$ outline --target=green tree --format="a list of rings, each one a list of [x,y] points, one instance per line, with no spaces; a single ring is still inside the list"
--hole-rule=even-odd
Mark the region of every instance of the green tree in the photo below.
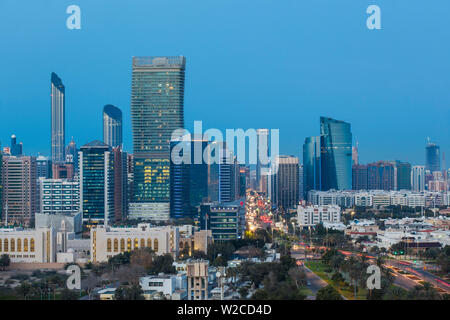
[[[0,257],[0,267],[3,271],[8,267],[10,266],[10,258],[8,254],[2,254]]]
[[[316,298],[316,300],[343,300],[342,296],[339,293],[333,286],[329,285],[325,287],[320,289],[317,293]]]

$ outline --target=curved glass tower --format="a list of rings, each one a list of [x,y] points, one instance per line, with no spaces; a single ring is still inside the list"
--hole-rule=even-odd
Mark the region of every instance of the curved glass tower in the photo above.
[[[65,160],[65,88],[63,84],[61,79],[53,72],[51,75],[51,154],[53,163],[64,162]]]
[[[320,130],[321,160],[321,188],[326,191],[331,189],[340,190],[352,190],[352,139],[351,126],[349,123],[331,118],[321,117],[320,122],[321,126]]]
[[[105,105],[103,109],[103,142],[108,145],[114,148],[122,146],[122,111],[118,108],[112,105]]]
[[[437,145],[433,143],[428,142],[426,146],[426,163],[425,170],[430,170],[431,172],[440,171],[440,147]]]

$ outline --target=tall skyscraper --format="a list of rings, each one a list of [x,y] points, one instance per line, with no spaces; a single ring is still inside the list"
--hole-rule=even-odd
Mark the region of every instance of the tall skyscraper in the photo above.
[[[171,217],[176,218],[190,217],[197,216],[198,211],[197,208],[203,201],[208,201],[208,164],[203,158],[203,154],[208,145],[209,141],[201,135],[197,136],[187,135],[171,141],[170,185],[170,213]]]
[[[105,105],[103,109],[103,140],[105,144],[109,145],[114,148],[119,146],[122,147],[122,111],[118,108],[112,105]]]
[[[170,142],[173,131],[184,127],[184,91],[185,69],[185,57],[134,57],[132,65],[131,112],[134,158],[134,191],[133,202],[153,203],[158,210],[163,207],[169,214],[170,208],[169,200],[170,196]]]
[[[37,187],[36,164],[36,158],[28,156],[17,157],[12,156],[4,156],[2,160],[2,175],[3,195],[3,203],[4,213],[7,206],[7,217],[8,223],[16,223],[30,225],[34,220],[34,215],[37,209]]]
[[[394,166],[392,163],[384,161],[378,161],[378,162],[367,164],[368,180],[368,190],[385,190],[387,191],[394,190],[394,181],[395,177],[394,172]]]
[[[434,143],[428,142],[425,149],[426,155],[425,170],[429,170],[431,172],[440,171],[440,147]]]
[[[306,137],[303,147],[303,170],[304,198],[307,199],[307,193],[311,190],[321,190],[321,168],[320,145],[320,136],[315,136],[311,137]]]
[[[51,75],[51,154],[52,158],[51,159],[53,163],[64,162],[65,160],[65,88],[63,84],[61,79],[53,72]]]
[[[128,210],[128,172],[127,153],[123,151],[121,145],[116,147],[112,148],[113,163],[114,171],[114,218],[116,222],[125,221],[127,216]]]
[[[351,190],[352,186],[352,140],[351,125],[346,122],[324,117],[320,117],[321,161],[321,189],[325,191],[332,189],[339,190]]]
[[[414,166],[412,167],[411,178],[411,186],[413,191],[417,192],[421,192],[425,190],[425,166]]]
[[[299,176],[299,163],[298,158],[284,155],[280,155],[275,159],[275,163],[271,166],[274,170],[274,175],[269,176],[270,182],[270,197],[273,204],[285,210],[289,208],[295,207],[298,203],[299,198],[298,194]]]
[[[111,153],[111,147],[100,141],[96,140],[81,147],[79,153],[80,194],[80,204],[83,216],[83,223],[89,226],[100,224],[109,225],[114,222],[114,163],[113,156]]]

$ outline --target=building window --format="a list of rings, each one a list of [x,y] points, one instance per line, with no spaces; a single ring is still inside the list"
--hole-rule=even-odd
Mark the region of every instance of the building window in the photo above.
[[[152,246],[152,243],[151,238],[148,238],[147,241],[147,248],[148,246],[151,250]]]
[[[8,239],[4,239],[4,252],[8,252],[9,248],[8,247]]]
[[[114,239],[114,252],[118,252],[118,239]]]
[[[129,237],[127,240],[127,251],[131,251],[131,247],[132,245],[131,240]]]
[[[134,240],[134,249],[138,249],[139,245],[139,241],[136,237]]]
[[[145,240],[143,237],[140,242],[140,247],[143,248],[145,247]]]
[[[15,252],[15,240],[14,238],[10,240],[10,250],[11,252]]]
[[[112,242],[110,238],[108,238],[107,241],[107,252],[111,252]]]
[[[17,238],[17,251],[20,252],[22,251],[22,245],[20,237],[18,240]]]
[[[34,238],[31,238],[30,243],[30,251],[33,252],[35,251],[35,242]]]
[[[120,241],[120,251],[123,252],[125,251],[125,240],[122,238]]]
[[[159,239],[154,239],[154,251],[157,252],[158,250],[159,245],[158,240]]]
[[[25,238],[24,241],[24,252],[28,252],[28,239]]]

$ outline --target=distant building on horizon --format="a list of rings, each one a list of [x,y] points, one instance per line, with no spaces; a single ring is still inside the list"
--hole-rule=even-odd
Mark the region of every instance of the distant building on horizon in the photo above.
[[[58,77],[56,73],[52,72],[51,77],[51,159],[53,163],[65,162],[65,87],[62,82],[62,80]]]
[[[368,166],[363,164],[354,164],[352,167],[352,190],[368,190]]]
[[[303,173],[304,197],[306,200],[307,195],[310,190],[321,190],[321,168],[320,145],[320,136],[305,137],[305,141],[303,145]]]
[[[368,184],[368,190],[384,190],[389,191],[394,190],[394,166],[392,163],[385,161],[378,161],[378,162],[367,164]]]
[[[295,207],[299,201],[299,161],[297,157],[284,155],[276,156],[275,163],[272,164],[273,174],[268,176],[269,182],[269,198],[273,204],[285,210]]]
[[[104,106],[103,111],[103,142],[113,148],[122,147],[123,143],[123,135],[122,112],[120,109],[115,106],[109,104]]]
[[[432,143],[428,141],[428,142],[425,149],[426,155],[425,170],[429,170],[431,172],[440,171],[441,166],[440,165],[440,147],[436,144]]]
[[[414,166],[412,167],[411,178],[411,186],[413,191],[417,192],[421,192],[425,190],[425,166]]]
[[[15,156],[22,156],[23,152],[23,146],[22,142],[18,143],[17,142],[16,134],[15,136],[14,133],[11,137],[10,155]]]

